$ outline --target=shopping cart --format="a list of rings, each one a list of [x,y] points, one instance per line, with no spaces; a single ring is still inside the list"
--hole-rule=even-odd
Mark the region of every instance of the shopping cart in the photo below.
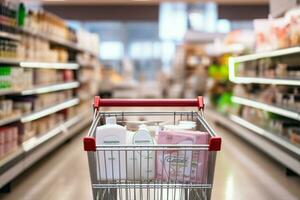
[[[152,200],[195,200],[210,199],[213,185],[214,171],[217,152],[221,147],[221,138],[215,134],[203,117],[204,104],[202,96],[195,99],[106,99],[100,99],[100,97],[95,97],[94,102],[94,118],[87,137],[83,138],[84,146],[84,150],[87,151],[89,166],[92,189],[93,199],[110,200],[134,200],[139,199]],[[150,120],[160,120],[155,122],[159,126],[160,121],[175,124],[179,121],[186,120],[196,122],[196,129],[200,131],[204,131],[209,133],[207,143],[203,144],[176,144],[132,145],[96,145],[95,134],[97,126],[104,124],[106,117],[116,116],[118,124],[125,126],[127,122],[141,118]],[[195,111],[175,111],[177,112],[161,111],[141,112],[135,111],[121,112],[111,111],[100,111],[101,107],[195,107],[199,109]],[[154,155],[160,162],[163,167],[158,171],[158,164],[155,165],[156,175],[151,177],[140,174],[143,169],[148,171],[152,161],[149,155]],[[147,159],[146,165],[143,158]]]

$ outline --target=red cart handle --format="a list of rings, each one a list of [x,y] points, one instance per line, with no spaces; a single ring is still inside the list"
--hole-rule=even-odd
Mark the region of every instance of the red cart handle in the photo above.
[[[200,109],[204,109],[204,100],[202,96],[197,97],[199,98],[191,99],[102,99],[98,96],[95,96],[94,101],[94,107],[95,109],[99,109],[99,107],[197,107]]]

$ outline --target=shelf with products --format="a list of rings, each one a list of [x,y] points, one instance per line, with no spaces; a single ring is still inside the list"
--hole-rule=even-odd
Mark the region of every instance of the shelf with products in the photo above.
[[[21,91],[21,95],[28,95],[39,94],[52,92],[64,90],[74,89],[79,87],[80,83],[76,81],[72,81],[74,82],[68,82],[56,84],[48,85],[41,86],[35,87],[34,88]]]
[[[43,109],[42,110],[31,113],[22,117],[21,118],[21,122],[23,122],[23,123],[32,121],[46,116],[65,109],[73,106],[78,104],[79,103],[79,99],[78,98],[74,98],[74,99],[69,100],[62,103],[51,106],[47,108]]]
[[[1,3],[1,8],[9,12],[2,12],[1,15],[0,30],[0,37],[3,36],[0,42],[0,46],[5,46],[8,48],[3,48],[0,52],[0,57],[3,58],[23,60],[42,60],[39,56],[43,56],[45,60],[52,58],[53,56],[63,49],[70,52],[83,53],[89,54],[91,56],[98,57],[98,50],[99,38],[94,34],[79,30],[76,31],[68,25],[64,20],[59,17],[41,9],[34,10],[26,10],[26,5],[17,3],[10,3],[10,5],[6,5],[5,3]],[[38,49],[40,52],[35,52],[40,58],[35,59],[24,57],[35,53],[28,54],[24,54],[25,49],[30,52],[32,48]]]
[[[288,141],[292,144],[296,146],[298,146],[300,152],[300,135],[299,120],[298,120],[280,115],[274,114],[274,112],[268,112],[264,110],[258,109],[254,107],[248,106],[242,106],[239,111],[239,112],[235,114],[235,115],[252,124],[254,124],[266,130],[270,130],[271,134],[272,132],[276,138]]]
[[[291,85],[296,86],[300,85],[300,79],[299,81],[300,72],[300,67],[297,61],[300,53],[300,47],[294,47],[290,48],[278,50],[269,52],[253,54],[236,57],[231,57],[229,60],[229,79],[235,83],[248,84],[252,83],[255,84],[261,84],[284,85]]]
[[[90,111],[90,101],[80,101],[81,92],[91,92],[85,99],[92,99],[92,95],[96,94],[98,90],[92,90],[90,86],[97,87],[98,73],[100,63],[97,57],[99,49],[99,35],[80,30],[76,31],[69,27],[64,20],[50,13],[40,10],[26,11],[23,4],[1,4],[2,8],[8,10],[13,14],[20,11],[20,5],[24,15],[21,24],[13,15],[5,16],[8,12],[0,14],[2,18],[10,22],[3,24],[3,19],[0,23],[0,122],[1,129],[0,134],[0,177],[1,181],[0,188],[10,181],[24,170],[51,151],[64,141],[72,136],[91,122],[92,114],[86,110]],[[84,74],[85,84],[80,83],[82,73]],[[82,72],[89,69],[90,73]],[[6,145],[5,151],[1,148]]]
[[[56,36],[52,36],[48,34],[43,34],[39,32],[30,30],[31,29],[24,28],[20,28],[19,31],[21,33],[35,37],[42,39],[49,42],[60,46],[65,47],[74,51],[84,52],[92,56],[97,57],[99,56],[94,52],[92,52],[92,51],[82,47],[75,42],[72,42],[65,39],[60,38]]]
[[[9,116],[1,117],[0,120],[0,126],[1,126],[14,122],[19,121],[21,117],[21,114],[19,113],[15,113],[11,114]]]
[[[239,104],[252,107],[255,108],[260,109],[277,114],[290,118],[300,121],[300,112],[295,110],[292,110],[274,105],[272,105],[260,102],[256,100],[250,100],[245,98],[234,96],[231,99],[233,102]]]
[[[75,70],[79,69],[79,64],[75,63],[58,63],[36,62],[20,62],[19,65],[20,67],[25,68],[38,68],[55,69],[66,69]]]
[[[18,41],[21,40],[21,37],[18,35],[5,32],[1,31],[0,32],[0,38],[4,38]]]
[[[296,86],[300,85],[300,80],[296,80],[290,79],[292,80],[287,79],[269,78],[264,78],[246,77],[235,77],[234,79],[230,79],[235,83],[240,84],[264,84],[281,85],[289,85]]]
[[[92,99],[94,96],[99,94],[99,90],[102,86],[100,82],[102,79],[102,66],[98,59],[85,54],[78,54],[80,55],[76,57],[81,66],[78,72],[78,77],[80,84],[80,86],[77,91],[78,95],[79,98],[84,101],[88,99]]]
[[[10,66],[0,66],[0,94],[2,93],[4,95],[13,94],[26,95],[43,93],[76,88],[79,86],[79,82],[75,81],[76,79],[76,72],[71,69],[61,69],[27,68],[21,68]]]
[[[86,115],[80,115],[72,118],[54,128],[48,131],[45,132],[47,133],[42,133],[27,140],[22,143],[22,147],[26,153],[32,150],[38,146],[46,142],[52,138],[59,134],[67,131],[67,129],[76,124],[80,122],[83,118],[83,116],[86,117]]]
[[[0,64],[3,65],[8,65],[17,66],[25,68],[36,68],[55,69],[69,69],[76,70],[79,68],[79,64],[70,62],[64,62],[66,63],[58,62],[46,62],[28,61],[24,61],[16,59],[2,59],[1,57],[0,62]]]
[[[300,46],[288,48],[235,57],[229,58],[229,78],[234,84],[231,101],[237,105],[227,116],[231,122],[246,129],[252,135],[240,134],[241,136],[246,138],[249,142],[254,144],[259,148],[266,152],[272,157],[280,161],[283,165],[299,174],[300,164],[299,158],[300,154],[300,130],[299,126],[300,116],[300,67],[299,62]],[[270,142],[273,144],[270,151],[268,148]],[[279,152],[280,156],[276,156],[275,152]],[[262,145],[262,143],[267,144],[267,146]],[[298,158],[293,160],[290,158]]]
[[[229,118],[234,122],[256,133],[279,145],[281,147],[283,147],[288,150],[292,152],[298,156],[300,156],[300,152],[299,145],[292,144],[288,139],[278,133],[275,133],[259,126],[244,119],[238,116],[234,115],[229,115]]]
[[[217,123],[228,129],[233,133],[243,138],[252,144],[259,148],[274,159],[295,172],[300,175],[299,148],[285,140],[274,134],[274,133],[261,128],[249,122],[238,116],[234,115],[225,115],[211,109],[206,109],[206,116],[212,119]],[[267,139],[266,135],[268,136],[278,142],[273,142],[269,139]],[[281,146],[286,146],[285,151]],[[287,148],[291,150],[287,151]],[[290,154],[294,151],[295,153]]]
[[[29,95],[40,94],[53,92],[65,90],[74,89],[79,87],[80,85],[80,83],[76,81],[70,81],[72,82],[67,82],[54,84],[37,86],[30,88],[18,91],[19,90],[4,90],[0,89],[0,96],[9,95],[22,95],[20,96]]]
[[[33,164],[39,159],[54,149],[59,145],[77,133],[85,127],[91,122],[92,118],[90,113],[82,112],[84,114],[80,114],[71,118],[65,122],[50,130],[44,133],[39,136],[36,136],[28,140],[23,142],[21,146],[13,152],[8,155],[0,160],[0,177],[1,179],[0,188],[11,181],[17,176],[24,171]]]
[[[239,63],[243,62],[252,61],[264,58],[268,58],[275,57],[283,56],[293,54],[300,53],[300,47],[296,46],[298,47],[293,47],[276,50],[264,52],[257,53],[240,56],[232,58],[232,62],[235,63]]]

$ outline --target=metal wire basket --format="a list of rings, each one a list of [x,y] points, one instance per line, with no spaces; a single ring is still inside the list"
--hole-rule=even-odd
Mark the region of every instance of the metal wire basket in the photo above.
[[[177,200],[181,199],[188,200],[210,199],[213,185],[214,171],[217,151],[219,151],[221,146],[221,138],[216,135],[205,120],[203,116],[203,111],[204,105],[202,97],[198,97],[198,99],[170,99],[160,100],[134,99],[130,100],[118,99],[101,99],[96,96],[94,104],[95,109],[93,122],[89,130],[88,136],[84,138],[84,148],[88,155],[89,168],[93,194],[93,199],[110,200],[124,199],[129,200],[143,199],[148,200]],[[183,120],[194,121],[196,125],[195,129],[199,131],[208,133],[206,141],[199,144],[172,144],[132,145],[123,144],[109,145],[96,145],[95,138],[96,127],[104,124],[105,118],[112,116],[116,117],[118,124],[125,126],[128,121],[141,118],[145,118],[149,121],[153,121],[159,128],[160,122],[166,122],[173,124]],[[101,112],[98,107],[112,107],[110,106],[127,107],[138,106],[147,107],[158,106],[163,107],[167,106],[171,107],[195,106],[199,108],[199,111],[149,112]]]

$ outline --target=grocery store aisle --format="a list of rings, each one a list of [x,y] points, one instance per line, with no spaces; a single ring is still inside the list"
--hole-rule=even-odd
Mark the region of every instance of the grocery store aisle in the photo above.
[[[221,128],[215,126],[216,132],[222,135],[223,139],[222,153],[218,157],[213,194],[213,200],[246,200],[255,198],[255,200],[297,200],[300,196],[300,177],[286,177],[281,167],[257,150],[232,134]],[[91,198],[91,194],[87,162],[86,156],[82,149],[82,144],[81,140],[82,134],[75,138],[69,143],[58,149],[17,180],[13,187],[13,192],[7,195],[0,196],[0,199],[7,200],[82,200],[86,200]]]

